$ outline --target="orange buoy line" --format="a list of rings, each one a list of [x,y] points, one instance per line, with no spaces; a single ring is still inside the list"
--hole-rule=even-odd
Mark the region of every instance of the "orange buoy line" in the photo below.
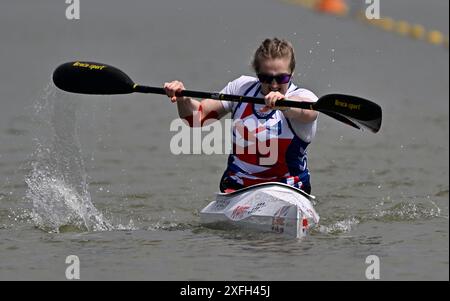
[[[350,16],[362,22],[380,29],[387,32],[391,32],[400,36],[407,37],[417,40],[421,40],[433,45],[446,47],[448,50],[449,44],[449,39],[447,35],[437,30],[427,30],[423,25],[410,23],[404,20],[397,20],[386,16],[379,19],[368,19],[362,10],[355,14],[349,12],[349,6],[345,0],[281,0],[284,2],[301,6],[315,11],[321,13],[344,17],[345,16]]]
[[[318,0],[315,9],[320,12],[325,13],[341,16],[342,16],[346,15],[348,11],[348,7],[345,1],[343,0],[320,0],[319,2]]]

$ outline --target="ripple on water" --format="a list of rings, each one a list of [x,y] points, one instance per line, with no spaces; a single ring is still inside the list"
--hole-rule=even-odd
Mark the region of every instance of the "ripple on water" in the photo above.
[[[402,222],[408,222],[421,221],[436,218],[448,218],[448,216],[444,216],[441,209],[433,200],[429,199],[426,201],[411,200],[395,202],[388,198],[387,201],[381,201],[371,210],[363,210],[356,213],[353,211],[349,211],[349,214],[354,214],[351,216],[343,213],[332,216],[322,216],[321,224],[316,228],[314,232],[322,234],[337,235],[349,232],[359,224],[365,223],[373,221],[385,223]]]
[[[428,197],[427,201],[413,200],[404,200],[397,203],[386,208],[386,205],[384,201],[378,203],[375,207],[375,212],[366,218],[368,219],[386,222],[399,222],[406,221],[423,220],[441,217],[443,217],[441,208],[432,200]],[[391,198],[388,198],[389,203]]]

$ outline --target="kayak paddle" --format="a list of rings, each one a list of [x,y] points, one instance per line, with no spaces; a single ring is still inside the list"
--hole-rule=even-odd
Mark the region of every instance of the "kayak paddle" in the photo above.
[[[74,61],[63,64],[56,68],[53,74],[53,81],[58,88],[65,91],[74,93],[104,95],[139,93],[149,93],[166,95],[165,89],[160,87],[154,87],[139,85],[135,84],[127,74],[120,70],[112,66],[104,64],[89,62]],[[355,96],[340,94],[328,94],[321,97],[314,103],[289,100],[280,100],[276,102],[275,106],[301,108],[321,112],[333,118],[358,129],[366,128],[375,133],[380,130],[382,118],[382,111],[380,106],[368,100]],[[183,96],[204,99],[210,99],[260,104],[264,105],[266,101],[262,98],[198,91],[184,90],[177,96]]]

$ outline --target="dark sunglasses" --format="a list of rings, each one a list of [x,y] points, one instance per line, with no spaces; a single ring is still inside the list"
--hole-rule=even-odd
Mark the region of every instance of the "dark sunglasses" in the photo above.
[[[284,74],[274,75],[260,73],[256,75],[261,83],[270,84],[275,80],[277,84],[285,84],[289,82],[290,82],[292,75],[290,74],[282,73]]]

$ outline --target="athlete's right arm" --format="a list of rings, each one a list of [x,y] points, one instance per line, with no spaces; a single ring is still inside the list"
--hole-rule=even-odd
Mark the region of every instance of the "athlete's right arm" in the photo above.
[[[220,119],[227,114],[227,112],[220,101],[209,99],[205,99],[200,102],[189,97],[180,97],[175,95],[185,89],[184,84],[179,81],[173,81],[164,84],[164,88],[168,97],[170,98],[172,102],[176,102],[178,110],[179,117],[187,121],[191,127],[199,127],[205,124],[205,122],[210,123]]]

